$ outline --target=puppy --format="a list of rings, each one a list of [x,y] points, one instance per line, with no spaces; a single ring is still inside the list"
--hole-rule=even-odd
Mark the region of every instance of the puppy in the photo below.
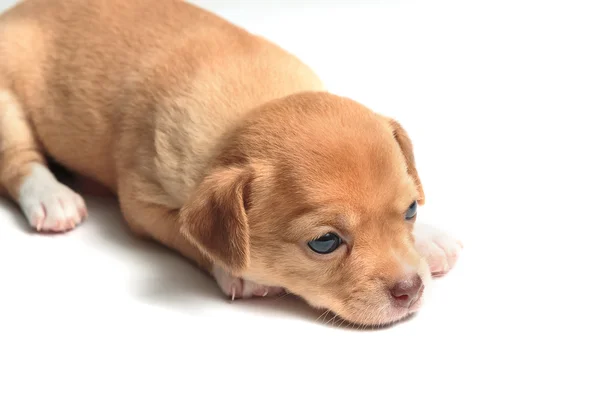
[[[56,179],[47,167],[48,157],[76,173],[102,184],[118,197],[123,216],[133,232],[174,249],[209,271],[225,294],[233,299],[281,294],[284,290],[297,294],[314,307],[330,310],[345,320],[361,325],[378,325],[396,322],[419,308],[432,275],[444,274],[455,262],[461,243],[441,231],[416,224],[417,208],[425,199],[410,139],[399,123],[350,99],[328,93],[317,75],[294,55],[206,11],[178,0],[25,0],[0,16],[0,187],[19,205],[32,227],[38,231],[66,232],[81,223],[88,213],[82,197]]]

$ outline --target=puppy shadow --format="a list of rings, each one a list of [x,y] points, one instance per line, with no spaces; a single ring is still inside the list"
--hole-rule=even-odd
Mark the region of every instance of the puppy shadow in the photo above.
[[[303,299],[291,294],[285,294],[278,298],[268,299],[253,298],[245,300],[244,308],[254,312],[261,312],[265,309],[271,313],[280,314],[283,316],[294,314],[307,320],[314,324],[320,325],[324,327],[336,330],[359,331],[379,331],[392,328],[412,320],[417,314],[412,314],[398,321],[386,324],[368,326],[347,321],[329,310],[317,310],[309,306]]]
[[[199,309],[217,304],[227,304],[249,313],[270,316],[283,319],[296,318],[329,328],[357,331],[362,329],[367,331],[386,329],[411,319],[412,315],[396,323],[372,327],[361,326],[348,322],[328,311],[314,309],[298,296],[287,293],[277,297],[261,297],[231,300],[223,294],[212,277],[198,266],[166,247],[148,240],[139,239],[132,234],[121,216],[117,201],[110,198],[95,198],[86,196],[90,217],[89,230],[93,229],[94,240],[102,239],[102,247],[109,251],[113,249],[116,254],[127,253],[127,257],[135,264],[137,269],[135,273],[138,277],[132,290],[146,302],[162,307],[168,307],[177,311],[192,314]]]
[[[139,238],[132,234],[122,217],[116,198],[84,195],[89,213],[89,219],[72,233],[77,234],[79,229],[86,240],[103,249],[110,254],[116,254],[127,259],[127,268],[132,270],[134,278],[131,288],[133,294],[149,304],[191,314],[203,308],[218,304],[229,304],[233,307],[245,309],[250,312],[288,317],[292,316],[315,321],[318,315],[303,300],[291,295],[274,298],[238,299],[232,301],[223,294],[212,277],[200,267],[167,247],[153,241]]]
[[[12,222],[11,224],[18,228],[22,232],[33,235],[38,234],[30,226],[27,221],[22,212],[17,204],[7,198],[0,197],[0,208],[8,210],[9,217]]]
[[[116,199],[112,197],[84,194],[90,217],[80,226],[68,233],[53,235],[77,236],[84,242],[118,258],[119,267],[127,269],[121,275],[125,280],[127,276],[133,276],[131,287],[132,294],[148,304],[159,307],[164,307],[187,314],[193,314],[205,308],[219,304],[227,304],[247,312],[284,318],[299,318],[329,328],[359,330],[381,329],[386,327],[369,328],[361,327],[349,323],[329,312],[312,308],[303,299],[291,294],[273,297],[231,300],[225,297],[212,277],[201,268],[172,250],[156,242],[139,238],[133,235],[123,219]],[[33,235],[38,235],[29,225],[16,204],[0,197],[0,207],[10,209],[15,227]]]

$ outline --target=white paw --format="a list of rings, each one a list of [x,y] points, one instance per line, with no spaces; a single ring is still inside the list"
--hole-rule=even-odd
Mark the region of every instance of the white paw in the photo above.
[[[271,296],[276,296],[284,293],[284,289],[279,287],[271,287],[257,284],[251,281],[238,278],[232,276],[223,269],[217,266],[213,266],[213,275],[219,286],[225,295],[232,300],[239,298],[264,297]]]
[[[62,232],[70,230],[82,222],[87,215],[87,209],[83,198],[72,190],[58,181],[45,166],[37,164],[32,167],[30,175],[25,178],[20,188],[19,201],[20,206],[31,226],[38,231]]]
[[[430,268],[432,276],[441,276],[446,274],[456,263],[463,245],[460,241],[447,233],[435,227],[417,222],[414,227],[413,234],[415,241],[415,247],[420,254],[427,262]]]

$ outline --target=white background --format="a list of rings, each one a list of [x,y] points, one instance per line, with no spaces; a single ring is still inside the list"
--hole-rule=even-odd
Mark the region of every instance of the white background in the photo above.
[[[399,120],[411,134],[428,201],[419,216],[457,234],[466,246],[458,265],[447,277],[435,281],[431,297],[417,316],[387,329],[360,331],[314,321],[320,315],[293,298],[227,302],[210,280],[181,258],[160,247],[134,239],[123,224],[114,201],[88,198],[91,217],[83,226],[64,236],[44,236],[31,233],[13,204],[0,199],[0,395],[1,399],[274,398],[344,398],[353,394],[362,398],[599,399],[599,273],[598,251],[599,202],[600,14],[593,1],[509,1],[436,1],[313,2],[205,1],[204,6],[296,53],[319,72],[332,92],[347,95]]]

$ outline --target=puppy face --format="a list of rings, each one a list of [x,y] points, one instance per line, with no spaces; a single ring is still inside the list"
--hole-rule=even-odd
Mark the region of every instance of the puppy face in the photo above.
[[[424,286],[429,282],[429,271],[413,247],[412,231],[418,205],[424,202],[423,191],[415,169],[411,143],[400,125],[350,100],[325,93],[302,93],[270,103],[251,113],[226,141],[211,171],[204,179],[194,197],[182,212],[182,222],[187,236],[218,263],[237,275],[265,285],[281,286],[303,298],[314,307],[328,309],[350,322],[367,325],[387,324],[403,318],[420,306]]]

